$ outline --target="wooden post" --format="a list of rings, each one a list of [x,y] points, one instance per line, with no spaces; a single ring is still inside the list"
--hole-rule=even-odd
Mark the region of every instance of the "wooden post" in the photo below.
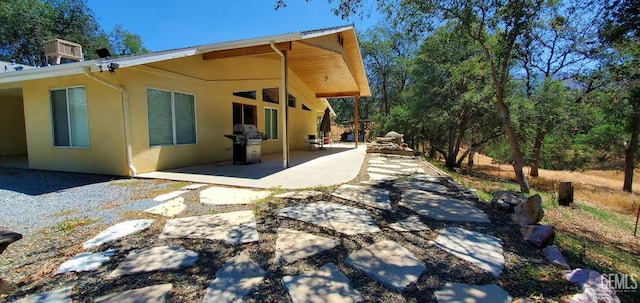
[[[559,205],[564,206],[569,206],[572,202],[573,204],[573,193],[574,189],[570,182],[559,182],[558,193],[558,201]]]
[[[359,96],[355,96],[354,113],[354,133],[355,147],[358,148],[359,124],[359,119],[358,115],[359,107]]]
[[[634,236],[636,236],[636,234],[638,226],[638,222],[640,218],[640,204],[639,206],[637,215],[636,220],[634,231]]]

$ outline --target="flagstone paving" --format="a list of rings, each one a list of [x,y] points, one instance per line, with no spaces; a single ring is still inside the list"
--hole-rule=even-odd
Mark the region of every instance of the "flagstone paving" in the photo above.
[[[329,238],[315,235],[308,233],[285,228],[278,228],[278,237],[276,241],[275,254],[275,259],[279,262],[292,263],[300,259],[308,257],[329,249],[333,248],[339,244],[339,241]]]
[[[446,196],[433,194],[428,192],[412,189],[406,189],[402,191],[402,198],[398,205],[412,210],[420,215],[441,221],[457,221],[474,222],[491,223],[487,216],[483,211],[468,203],[452,198]]]
[[[292,199],[301,200],[308,199],[323,195],[324,193],[320,191],[304,190],[302,191],[293,191],[275,195],[273,196],[277,198]]]
[[[448,192],[448,188],[443,185],[430,182],[416,181],[399,181],[394,183],[394,187],[401,188],[414,189],[426,191],[436,193],[445,194]]]
[[[347,235],[351,235],[380,232],[380,230],[371,217],[369,213],[361,209],[334,203],[320,201],[322,202],[311,203],[284,208],[278,212],[278,215],[320,226],[332,229]]]
[[[14,302],[18,303],[71,303],[72,301],[71,297],[73,289],[73,286],[67,286],[69,287],[60,288],[49,291],[27,296]]]
[[[498,278],[505,266],[505,262],[502,245],[502,241],[498,238],[493,236],[456,227],[449,227],[444,229],[432,243],[436,246],[459,258],[467,261],[482,269],[487,271],[493,276]]]
[[[231,244],[235,244],[253,242],[259,239],[254,213],[249,210],[247,211],[240,211],[208,215],[179,218],[167,221],[160,235],[160,238],[197,238],[213,240],[222,240]]]
[[[251,259],[248,253],[244,252],[240,254],[224,263],[220,269],[215,273],[216,279],[208,286],[203,302],[204,303],[241,302],[244,297],[253,289],[261,283],[267,273],[256,263]]]
[[[175,216],[179,214],[186,209],[186,205],[184,203],[184,198],[180,197],[177,197],[166,202],[151,208],[146,209],[145,212],[149,213],[163,216],[167,217],[171,217]]]
[[[391,204],[388,190],[369,186],[361,186],[344,184],[332,193],[332,196],[360,203],[384,210],[391,210]]]
[[[448,282],[440,289],[434,292],[439,303],[458,303],[463,302],[486,303],[510,303],[511,299],[508,293],[498,286],[494,284],[479,286],[470,285],[461,283],[452,283]]]
[[[332,263],[328,263],[316,271],[310,273],[293,276],[284,276],[282,280],[288,292],[291,299],[294,303],[304,303],[308,302],[319,303],[352,303],[364,301],[364,299],[360,293],[351,286],[351,281]]]
[[[262,190],[263,191],[235,188],[214,186],[203,190],[200,193],[200,202],[205,204],[214,205],[248,204],[260,199],[268,197],[271,193],[270,191]]]
[[[390,224],[389,227],[395,230],[400,232],[417,231],[426,230],[430,230],[429,226],[422,222],[418,216],[412,216],[403,220]]]
[[[198,255],[196,252],[180,247],[161,246],[141,249],[131,252],[127,256],[109,276],[113,278],[124,275],[129,275],[148,272],[173,270],[186,267],[190,267],[194,265],[198,259]]]
[[[345,263],[364,272],[368,276],[382,283],[391,289],[402,292],[406,286],[413,282],[417,281],[421,274],[427,269],[425,264],[414,256],[413,254],[399,244],[393,241],[386,240],[374,244],[351,253],[345,261]]]
[[[325,236],[284,227],[280,218],[276,218],[277,237],[266,236],[276,240],[273,259],[259,261],[269,265],[268,271],[263,270],[250,256],[249,251],[255,252],[252,248],[246,249],[225,262],[216,272],[206,291],[203,302],[240,302],[255,289],[271,283],[282,283],[292,302],[357,302],[380,298],[364,297],[359,291],[364,284],[361,277],[357,290],[346,275],[333,263],[327,263],[318,269],[313,257],[323,251],[336,248],[345,255],[333,260],[349,267],[349,276],[366,276],[381,283],[400,296],[407,286],[418,281],[421,275],[428,271],[423,254],[420,259],[399,243],[387,239],[368,211],[361,208],[326,201],[310,202],[313,198],[325,195],[323,191],[294,191],[273,196],[295,205],[279,209],[275,216],[289,218],[333,230],[351,237]],[[450,191],[444,184],[449,182],[446,178],[426,174],[415,158],[402,156],[376,156],[370,158],[368,170],[369,180],[357,185],[342,185],[330,195],[376,208],[380,212],[405,218],[388,224],[384,231],[411,232],[413,237],[431,233],[412,233],[431,230],[427,220],[458,221],[477,223],[489,223],[487,215],[471,203],[446,196]],[[252,209],[207,215],[193,216],[167,220],[159,236],[160,239],[177,238],[203,239],[222,241],[234,245],[259,241],[258,226]],[[499,277],[505,265],[502,243],[497,237],[457,227],[445,227],[431,244],[488,272],[495,278]],[[199,258],[198,253],[180,246],[160,246],[135,249],[125,256],[107,277],[111,278],[157,271],[169,271],[194,266]],[[478,286],[456,283],[447,283],[434,293],[439,302],[511,302],[509,294],[494,284]],[[200,190],[200,208],[215,210],[217,205],[246,204],[270,196],[272,192],[213,186]],[[94,302],[164,302],[174,285],[167,283],[118,292],[96,298]],[[86,250],[148,228],[154,220],[132,220],[113,225],[82,245]],[[114,248],[106,251],[78,254],[61,265],[57,273],[94,271],[118,253]],[[173,192],[158,196],[154,201],[168,201],[147,209],[146,212],[164,216],[176,216],[189,207],[180,196],[188,190],[197,190],[208,185],[194,184]],[[71,294],[75,285],[24,298],[21,302],[71,302]],[[398,205],[408,209],[396,214],[399,209],[392,209],[389,189],[389,185],[402,195]],[[291,275],[291,269],[299,260],[306,265],[295,270],[296,275]],[[273,276],[279,273],[290,273],[280,278]],[[416,214],[406,216],[411,210]],[[457,188],[451,192],[457,192],[463,189]]]
[[[155,201],[163,202],[177,197],[187,192],[188,191],[174,191],[166,194],[163,194],[158,196],[153,199]]]
[[[370,180],[385,181],[390,181],[395,180],[399,178],[399,176],[376,173],[367,172]]]
[[[99,246],[105,243],[119,239],[131,234],[137,232],[144,230],[150,227],[154,220],[150,219],[141,219],[139,220],[131,220],[122,222],[114,225],[108,228],[101,232],[93,238],[83,243],[83,248],[88,249]]]
[[[91,271],[95,270],[101,266],[108,261],[117,251],[116,249],[111,249],[101,252],[94,253],[86,252],[78,254],[61,264],[55,274],[60,274],[70,272],[74,272]]]
[[[170,293],[174,285],[167,283],[130,290],[119,292],[96,298],[95,303],[117,303],[132,302],[130,303],[139,302],[159,302],[157,303],[165,302],[166,295]]]

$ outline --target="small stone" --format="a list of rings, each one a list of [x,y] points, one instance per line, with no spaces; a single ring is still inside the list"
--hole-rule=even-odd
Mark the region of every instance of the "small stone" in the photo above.
[[[161,284],[159,285],[149,286],[141,288],[119,292],[96,298],[95,303],[102,303],[143,302],[154,302],[160,303],[165,302],[165,297],[172,289],[172,284]]]
[[[555,266],[566,270],[570,270],[570,266],[569,265],[562,254],[562,253],[558,247],[553,245],[551,245],[546,247],[542,250],[543,254],[547,260]]]
[[[7,294],[12,292],[18,288],[10,281],[0,278],[0,294]]]
[[[543,248],[549,245],[553,244],[555,237],[555,232],[553,226],[543,225],[529,225],[522,228],[521,231],[523,235],[523,239],[528,242],[532,244],[538,248]]]
[[[491,202],[491,206],[497,209],[506,213],[513,213],[515,207],[525,202],[528,199],[522,194],[510,191],[496,191],[493,195]]]
[[[515,207],[514,208],[514,213],[512,216],[512,220],[513,222],[522,226],[539,223],[543,219],[544,213],[542,206],[542,201],[540,196],[537,194],[527,199],[527,201]]]

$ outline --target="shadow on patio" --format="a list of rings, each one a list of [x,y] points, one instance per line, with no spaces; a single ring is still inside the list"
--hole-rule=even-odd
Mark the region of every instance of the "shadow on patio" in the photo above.
[[[353,144],[346,144],[334,143],[332,147],[316,151],[294,150],[290,152],[289,168],[283,169],[282,153],[263,154],[261,158],[262,163],[245,165],[233,165],[230,161],[222,163],[215,163],[140,174],[136,177],[145,178],[152,178],[235,186],[260,188],[281,187],[291,189],[334,185],[348,182],[357,176],[363,162],[366,151],[365,144],[360,145],[356,150]]]

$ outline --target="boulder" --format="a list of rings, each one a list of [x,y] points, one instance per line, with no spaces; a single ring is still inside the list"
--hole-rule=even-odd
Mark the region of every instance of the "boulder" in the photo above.
[[[542,250],[543,254],[547,260],[555,266],[561,268],[561,269],[570,270],[570,266],[569,265],[562,254],[562,253],[558,247],[554,245],[551,245],[546,247]]]
[[[544,216],[544,212],[542,206],[542,198],[537,194],[527,199],[524,203],[520,204],[514,208],[514,213],[512,216],[512,221],[522,226],[525,226],[539,223]]]
[[[519,193],[508,191],[499,191],[494,193],[491,202],[491,206],[502,212],[507,213],[514,213],[514,208],[519,205],[525,202],[527,199],[525,196]]]
[[[576,269],[572,271],[565,271],[565,276],[568,281],[580,285],[582,293],[574,295],[569,302],[571,303],[594,302],[598,302],[617,303],[621,302],[617,296],[609,280],[604,276],[596,271],[585,269]]]
[[[538,248],[543,248],[554,243],[555,235],[554,226],[542,225],[529,225],[522,228],[521,231],[523,235],[523,239],[528,242],[532,244]]]

